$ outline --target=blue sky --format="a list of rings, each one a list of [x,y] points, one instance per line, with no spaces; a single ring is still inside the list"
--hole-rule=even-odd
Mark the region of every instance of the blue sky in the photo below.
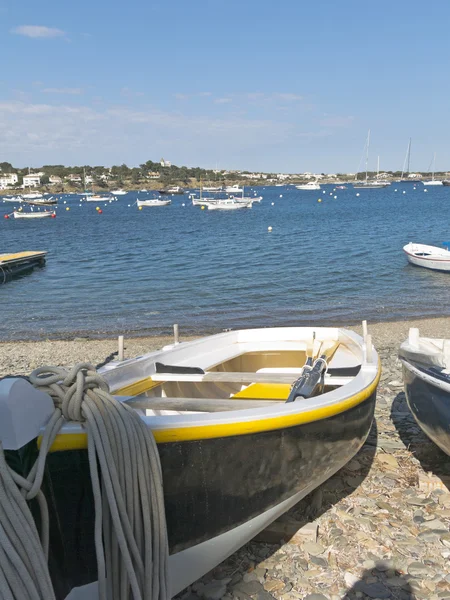
[[[401,169],[410,135],[412,140],[411,170],[427,170],[436,151],[436,169],[450,169],[449,67],[449,44],[450,2],[443,0],[425,3],[412,0],[365,2],[350,0],[317,0],[313,3],[300,0],[193,0],[108,2],[101,0],[69,2],[0,0],[0,45],[5,62],[0,77],[0,158],[21,167],[45,164],[127,164],[131,166],[163,157],[179,165],[289,172],[315,171],[354,172],[358,167],[367,132],[371,128],[371,168],[380,154],[381,168]]]

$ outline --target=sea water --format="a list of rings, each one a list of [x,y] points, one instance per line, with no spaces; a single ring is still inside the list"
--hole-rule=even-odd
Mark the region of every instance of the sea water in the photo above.
[[[188,196],[172,196],[171,206],[138,210],[135,202],[139,194],[133,191],[111,203],[81,202],[80,196],[61,196],[56,219],[20,220],[2,218],[16,205],[0,201],[0,252],[48,250],[47,266],[0,286],[0,339],[28,339],[79,336],[106,336],[124,333],[141,335],[169,333],[173,323],[179,323],[181,333],[205,333],[231,328],[354,323],[361,319],[378,321],[450,315],[450,275],[408,265],[402,246],[411,241],[439,246],[450,238],[450,188],[395,183],[385,189],[357,190],[350,185],[343,191],[326,184],[320,191],[301,191],[292,186],[246,188],[246,194],[263,195],[263,201],[249,209],[233,211],[208,211],[191,205]]]

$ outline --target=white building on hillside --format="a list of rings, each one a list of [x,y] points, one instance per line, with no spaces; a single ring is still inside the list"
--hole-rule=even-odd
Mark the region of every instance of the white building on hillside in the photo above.
[[[41,183],[40,180],[41,174],[37,173],[38,174],[29,174],[24,176],[23,181],[23,186],[24,188],[29,187],[39,187]]]
[[[14,186],[18,181],[18,177],[16,173],[12,173],[6,174],[7,173],[3,174],[0,174],[0,189],[5,189],[9,186]]]
[[[171,167],[172,163],[171,162],[166,160],[163,157],[160,162],[160,165],[163,167]]]

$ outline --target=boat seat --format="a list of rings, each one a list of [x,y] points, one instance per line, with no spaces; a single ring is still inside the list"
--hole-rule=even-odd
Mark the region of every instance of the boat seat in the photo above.
[[[263,408],[275,404],[275,401],[265,400],[252,400],[200,398],[184,398],[162,397],[149,397],[142,393],[141,395],[125,399],[120,396],[120,400],[127,403],[131,407],[136,409],[151,410],[164,410],[194,412],[218,412],[259,408]]]

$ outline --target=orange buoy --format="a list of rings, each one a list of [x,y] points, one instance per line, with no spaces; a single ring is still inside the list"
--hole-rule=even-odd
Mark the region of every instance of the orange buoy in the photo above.
[[[103,211],[100,209],[96,212],[98,212],[98,214],[102,214]]]
[[[9,215],[5,214],[4,217],[5,219],[9,219]]]
[[[51,218],[56,218],[56,214],[54,212],[51,216]]]

